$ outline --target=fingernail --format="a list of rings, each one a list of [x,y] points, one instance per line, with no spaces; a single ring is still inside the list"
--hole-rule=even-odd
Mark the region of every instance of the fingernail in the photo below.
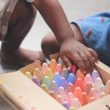
[[[68,66],[68,70],[71,70],[71,66]]]

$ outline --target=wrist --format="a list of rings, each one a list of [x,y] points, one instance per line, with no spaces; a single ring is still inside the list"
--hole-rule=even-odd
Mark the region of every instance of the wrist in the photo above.
[[[79,27],[76,23],[72,23],[74,24],[71,24],[72,32],[73,30],[75,40],[79,41],[79,42],[83,43],[83,36],[81,31]]]
[[[75,38],[73,32],[65,32],[67,31],[64,32],[59,34],[57,38],[60,45],[63,44],[63,43],[68,41],[69,40],[73,40],[71,41],[75,40]]]

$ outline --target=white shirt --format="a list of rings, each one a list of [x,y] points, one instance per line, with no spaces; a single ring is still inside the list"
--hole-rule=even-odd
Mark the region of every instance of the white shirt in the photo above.
[[[3,14],[10,0],[0,0],[0,23],[1,25],[1,20],[3,16]]]

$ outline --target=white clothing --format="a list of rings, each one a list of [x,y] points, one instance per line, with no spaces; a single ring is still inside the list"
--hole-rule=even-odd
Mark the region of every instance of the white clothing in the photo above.
[[[6,8],[10,0],[0,0],[0,23],[1,25],[1,20],[5,11]]]

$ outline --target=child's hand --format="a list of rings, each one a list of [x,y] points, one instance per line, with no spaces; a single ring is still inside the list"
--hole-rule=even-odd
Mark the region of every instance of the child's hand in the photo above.
[[[71,38],[67,39],[66,38],[66,42],[65,40],[61,45],[60,50],[60,54],[63,61],[66,66],[69,67],[74,63],[82,70],[87,72],[85,73],[90,73],[95,65],[95,63],[97,60],[98,56],[96,52],[92,49],[87,47],[81,43]]]

